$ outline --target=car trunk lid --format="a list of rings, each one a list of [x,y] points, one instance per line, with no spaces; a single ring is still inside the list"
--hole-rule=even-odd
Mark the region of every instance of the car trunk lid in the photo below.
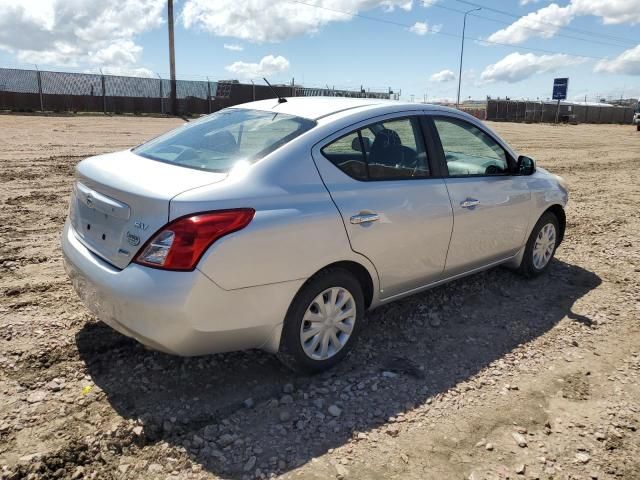
[[[130,151],[124,151],[89,158],[79,163],[76,169],[76,179],[70,205],[70,219],[76,233],[83,244],[97,255],[120,269],[128,265],[142,246],[154,233],[168,222],[170,201],[175,196],[188,190],[221,181],[225,178],[226,174],[187,168],[141,157]]]

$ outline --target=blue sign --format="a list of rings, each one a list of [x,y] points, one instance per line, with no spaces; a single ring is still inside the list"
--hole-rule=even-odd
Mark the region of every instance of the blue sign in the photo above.
[[[555,100],[563,100],[567,98],[567,94],[569,79],[567,78],[555,78],[553,86],[553,93],[552,98]]]

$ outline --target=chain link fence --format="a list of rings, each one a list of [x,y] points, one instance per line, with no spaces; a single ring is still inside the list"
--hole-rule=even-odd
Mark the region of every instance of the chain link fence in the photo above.
[[[174,111],[171,97],[172,81],[162,78],[140,77],[0,68],[0,111],[41,112],[89,112],[146,114],[151,113],[163,114]],[[222,108],[254,100],[274,98],[273,92],[265,85],[242,84],[234,81],[222,82],[177,80],[175,84],[176,98],[175,113],[182,115],[211,113]],[[283,96],[315,96],[322,95],[363,98],[390,98],[390,93],[380,92],[304,88],[297,86],[275,86],[276,93]]]

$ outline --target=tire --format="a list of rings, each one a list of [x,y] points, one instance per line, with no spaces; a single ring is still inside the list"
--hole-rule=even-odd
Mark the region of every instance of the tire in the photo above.
[[[363,290],[355,276],[345,269],[336,268],[323,270],[308,281],[297,294],[290,306],[285,318],[278,355],[279,359],[288,367],[299,373],[311,374],[320,372],[332,367],[341,361],[352,349],[362,328],[365,307]],[[322,355],[326,337],[327,353]],[[356,313],[347,315],[354,308]],[[308,337],[304,343],[303,336]],[[317,343],[315,351],[313,343]],[[344,306],[339,304],[344,301]],[[319,333],[313,333],[319,329]]]
[[[550,212],[546,212],[540,218],[534,227],[527,242],[522,262],[519,268],[519,272],[524,276],[528,278],[536,277],[544,273],[548,268],[555,254],[559,241],[560,235],[559,222],[556,216]],[[536,250],[536,244],[540,235],[541,246],[550,240],[548,234],[550,228],[549,226],[553,227],[553,240],[552,244],[548,244],[548,249],[541,249],[549,255],[545,255],[543,260],[540,256],[540,250]]]

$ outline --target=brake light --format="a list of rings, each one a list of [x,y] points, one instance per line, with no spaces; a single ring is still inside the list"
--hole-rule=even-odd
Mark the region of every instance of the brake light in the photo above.
[[[169,223],[150,238],[133,261],[136,263],[166,270],[189,271],[194,269],[204,252],[217,240],[226,235],[244,228],[251,222],[256,212],[252,209],[235,209],[201,213],[180,218]]]

